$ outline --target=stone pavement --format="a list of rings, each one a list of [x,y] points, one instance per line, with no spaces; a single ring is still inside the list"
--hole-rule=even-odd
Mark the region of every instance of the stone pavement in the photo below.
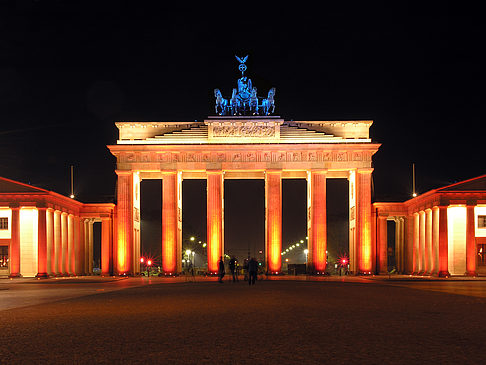
[[[486,325],[486,300],[482,294],[486,281],[410,281],[368,277],[315,278],[292,280],[288,277],[261,281],[251,288],[245,282],[220,284],[207,279],[191,282],[180,278],[131,278],[127,279],[105,278],[51,279],[37,282],[27,279],[0,281],[0,303],[9,291],[11,295],[30,296],[40,295],[43,299],[36,304],[0,310],[0,364],[162,363],[167,364],[362,364],[485,363],[484,336]],[[478,289],[462,295],[456,283]],[[51,292],[52,296],[47,296],[42,292]]]

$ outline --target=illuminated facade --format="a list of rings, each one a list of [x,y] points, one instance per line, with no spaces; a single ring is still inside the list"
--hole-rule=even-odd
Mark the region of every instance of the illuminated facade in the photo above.
[[[0,275],[14,277],[35,277],[87,275],[93,273],[93,222],[98,221],[102,222],[101,256],[102,273],[107,275],[112,272],[112,252],[113,222],[115,210],[115,204],[85,204],[53,192],[4,178],[0,177]]]
[[[382,273],[387,272],[388,258],[394,257],[397,271],[401,273],[447,277],[451,275],[460,275],[475,276],[479,274],[486,274],[486,175],[433,190],[402,203],[373,203],[373,239],[377,254],[377,272]],[[393,255],[388,254],[388,240],[387,221],[395,221],[395,245],[392,249]]]
[[[326,267],[327,230],[326,223],[326,178],[343,178],[349,181],[350,268],[353,273],[371,273],[376,266],[372,238],[371,186],[372,157],[380,145],[372,142],[368,135],[372,121],[314,121],[288,122],[276,116],[213,116],[201,122],[116,122],[120,135],[116,145],[107,146],[117,160],[118,189],[117,198],[117,217],[114,246],[114,266],[117,274],[137,274],[139,269],[138,261],[140,253],[140,181],[144,179],[159,179],[163,180],[162,209],[162,268],[167,275],[178,274],[182,268],[182,181],[186,179],[203,179],[207,181],[207,245],[208,271],[217,271],[217,261],[224,252],[224,181],[228,179],[261,179],[265,180],[266,230],[266,261],[268,272],[275,273],[281,272],[282,230],[282,179],[307,179],[307,225],[309,241],[308,265],[310,272],[323,273]]]

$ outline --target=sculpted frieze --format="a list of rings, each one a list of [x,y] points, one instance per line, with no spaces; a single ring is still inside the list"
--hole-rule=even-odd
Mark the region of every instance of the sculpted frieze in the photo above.
[[[139,152],[128,152],[117,155],[119,163],[160,163],[164,164],[179,163],[226,163],[230,162],[235,163],[243,162],[285,163],[320,163],[349,162],[366,163],[371,161],[371,153],[364,151],[337,151],[333,152],[321,151],[257,151],[199,152],[195,151],[183,152],[158,152],[154,153],[141,151]]]
[[[275,137],[275,126],[261,125],[249,124],[244,125],[234,125],[212,126],[212,137]]]

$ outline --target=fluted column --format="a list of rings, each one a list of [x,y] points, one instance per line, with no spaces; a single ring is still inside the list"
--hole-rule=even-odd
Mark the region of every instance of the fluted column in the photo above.
[[[405,273],[409,274],[413,274],[415,269],[414,266],[414,214],[409,214],[406,219],[405,226],[406,233],[405,244],[405,253],[406,257],[405,262],[406,262],[405,267]]]
[[[53,265],[52,269],[56,276],[62,276],[62,245],[61,222],[61,213],[58,209],[54,213],[54,242],[53,259],[52,261]]]
[[[425,212],[425,233],[424,231],[425,237],[425,274],[431,274],[432,272],[432,209],[426,209]]]
[[[111,246],[112,242],[111,225],[112,221],[110,217],[102,217],[101,240],[101,274],[105,276],[110,275],[112,262],[112,253]]]
[[[84,223],[83,219],[78,216],[74,217],[75,231],[75,274],[79,276],[84,275]]]
[[[16,206],[17,207],[11,207],[11,237],[10,260],[10,277],[20,277],[20,217],[19,215],[20,207]]]
[[[131,273],[132,269],[131,265],[132,261],[133,239],[133,175],[132,171],[121,171],[117,170],[118,179],[117,202],[117,238],[116,247],[117,255],[116,270],[119,275],[127,274]]]
[[[325,273],[327,262],[327,237],[326,184],[326,178],[327,170],[311,170],[308,176],[308,189],[310,193],[310,203],[308,217],[310,221],[308,224],[308,268],[311,273]]]
[[[166,275],[172,275],[177,273],[177,262],[179,258],[177,256],[178,231],[177,208],[177,171],[163,172],[162,211],[162,269]]]
[[[84,267],[83,265],[85,275],[89,275],[90,274],[89,269],[89,219],[85,219],[83,223],[84,237],[83,243],[84,251],[83,249],[84,255]]]
[[[378,272],[381,274],[388,274],[387,245],[387,216],[380,216],[380,214],[377,218],[377,224],[378,228],[376,234],[377,234],[378,250]],[[396,232],[398,232],[398,223],[396,226]],[[397,253],[397,250],[394,251]]]
[[[281,273],[281,267],[282,233],[282,174],[281,170],[267,170],[265,177],[266,219],[266,243],[267,269],[268,273]]]
[[[413,274],[419,274],[420,272],[420,258],[419,239],[420,235],[419,224],[419,213],[417,212],[413,214]]]
[[[90,219],[88,222],[88,255],[87,255],[89,260],[88,263],[88,272],[91,276],[93,274],[93,270],[94,252],[94,240],[93,231],[94,219]]]
[[[68,215],[66,212],[62,212],[61,215],[61,252],[62,250],[61,259],[61,268],[60,270],[62,275],[68,275]]]
[[[74,216],[70,213],[67,218],[68,219],[67,223],[68,229],[68,262],[67,271],[70,275],[74,275],[75,273],[75,260],[74,239],[75,235],[74,234]]]
[[[420,210],[419,215],[419,274],[423,275],[424,274],[426,270],[425,265],[425,212]]]
[[[466,208],[467,209],[466,214],[466,276],[477,276],[477,258],[475,236],[475,205],[468,204]]]
[[[49,208],[46,213],[47,229],[47,256],[46,260],[47,268],[47,274],[50,276],[55,275],[55,269],[53,269],[53,259],[55,253],[54,250],[54,209]]]
[[[46,215],[47,208],[43,207],[37,207],[38,219],[38,235],[37,239],[38,245],[37,251],[38,259],[37,263],[38,265],[36,277],[41,278],[48,278],[47,267],[47,213]]]
[[[364,274],[370,274],[373,270],[375,259],[371,239],[371,176],[373,169],[369,168],[367,169],[358,169],[356,174],[357,202],[357,238],[359,273]]]
[[[432,265],[431,270],[431,275],[437,275],[439,271],[439,207],[432,207],[432,233],[431,264]]]
[[[448,269],[448,217],[447,210],[448,206],[439,206],[438,230],[439,232],[439,273],[438,273],[440,277],[446,277],[450,276]]]
[[[208,271],[215,274],[218,270],[218,259],[224,254],[223,231],[223,199],[224,193],[223,172],[219,170],[213,171],[207,170],[207,245]]]

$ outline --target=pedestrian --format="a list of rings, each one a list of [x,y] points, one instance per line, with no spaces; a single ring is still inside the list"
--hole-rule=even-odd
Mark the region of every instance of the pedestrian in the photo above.
[[[238,277],[236,269],[237,265],[237,260],[234,255],[232,257],[229,262],[229,268],[231,272],[232,276],[233,282],[238,282]]]
[[[248,265],[249,257],[247,260],[245,257],[243,267],[244,277],[244,281],[247,281],[248,279]]]
[[[219,280],[217,280],[221,283],[223,283],[223,278],[225,274],[225,270],[223,258],[221,255],[220,258],[218,262],[218,272]]]
[[[256,259],[252,257],[249,261],[248,264],[248,279],[249,285],[254,285],[257,277],[258,269],[258,263]]]

